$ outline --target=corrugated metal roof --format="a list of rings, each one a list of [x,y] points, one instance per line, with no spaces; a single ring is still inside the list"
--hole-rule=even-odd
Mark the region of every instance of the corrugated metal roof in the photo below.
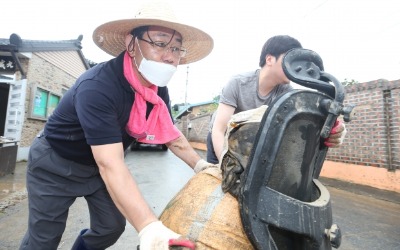
[[[86,69],[78,52],[79,51],[49,51],[45,52],[37,52],[33,53],[64,71],[76,78],[78,78],[82,73],[86,71]]]

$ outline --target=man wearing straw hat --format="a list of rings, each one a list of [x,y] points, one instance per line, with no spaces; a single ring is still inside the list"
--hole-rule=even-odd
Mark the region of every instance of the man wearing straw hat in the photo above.
[[[142,143],[166,144],[171,151],[196,171],[209,166],[194,150],[183,135],[172,123],[167,85],[178,65],[195,62],[207,56],[213,48],[213,40],[208,34],[194,27],[179,23],[168,5],[164,3],[151,2],[144,5],[133,19],[121,20],[106,23],[98,27],[93,34],[94,41],[102,50],[116,57],[107,62],[102,63],[85,72],[65,95],[46,124],[44,130],[33,142],[30,150],[27,174],[27,184],[29,203],[28,229],[21,244],[21,249],[56,249],[61,239],[66,223],[69,208],[77,197],[83,196],[87,201],[91,218],[90,228],[82,230],[71,249],[104,249],[114,244],[125,230],[126,219],[139,233],[140,249],[168,249],[168,239],[175,239],[180,236],[163,225],[145,201],[138,187],[124,162],[124,151],[135,139]]]

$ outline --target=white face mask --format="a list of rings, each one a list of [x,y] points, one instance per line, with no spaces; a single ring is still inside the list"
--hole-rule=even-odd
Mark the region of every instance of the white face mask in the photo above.
[[[144,78],[153,84],[160,87],[165,87],[168,83],[178,68],[173,65],[149,60],[148,60],[144,57],[142,53],[139,45],[137,41],[139,50],[142,56],[142,60],[138,68],[138,70]],[[135,61],[136,66],[137,66],[136,62],[136,58]]]

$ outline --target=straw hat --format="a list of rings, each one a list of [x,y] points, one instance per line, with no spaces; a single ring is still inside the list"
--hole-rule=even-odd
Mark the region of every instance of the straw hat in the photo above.
[[[106,52],[111,55],[116,56],[126,49],[125,46],[125,36],[130,33],[132,29],[142,26],[153,26],[151,25],[166,27],[175,30],[181,34],[183,39],[183,44],[181,45],[187,49],[187,54],[180,60],[180,64],[188,64],[199,60],[207,56],[213,50],[213,40],[210,35],[194,27],[180,23],[179,22],[171,8],[172,7],[165,2],[157,1],[147,1],[137,13],[133,19],[118,20],[105,23],[96,28],[93,34],[93,39],[96,45]]]

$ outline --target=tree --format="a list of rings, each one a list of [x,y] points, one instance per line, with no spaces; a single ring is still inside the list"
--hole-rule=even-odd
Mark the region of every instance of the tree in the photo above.
[[[343,86],[351,86],[359,83],[359,82],[353,79],[349,80],[346,78],[345,78],[343,82],[341,82]]]
[[[92,61],[88,59],[86,59],[86,61],[88,64],[90,68],[91,68],[97,65],[98,63]]]

